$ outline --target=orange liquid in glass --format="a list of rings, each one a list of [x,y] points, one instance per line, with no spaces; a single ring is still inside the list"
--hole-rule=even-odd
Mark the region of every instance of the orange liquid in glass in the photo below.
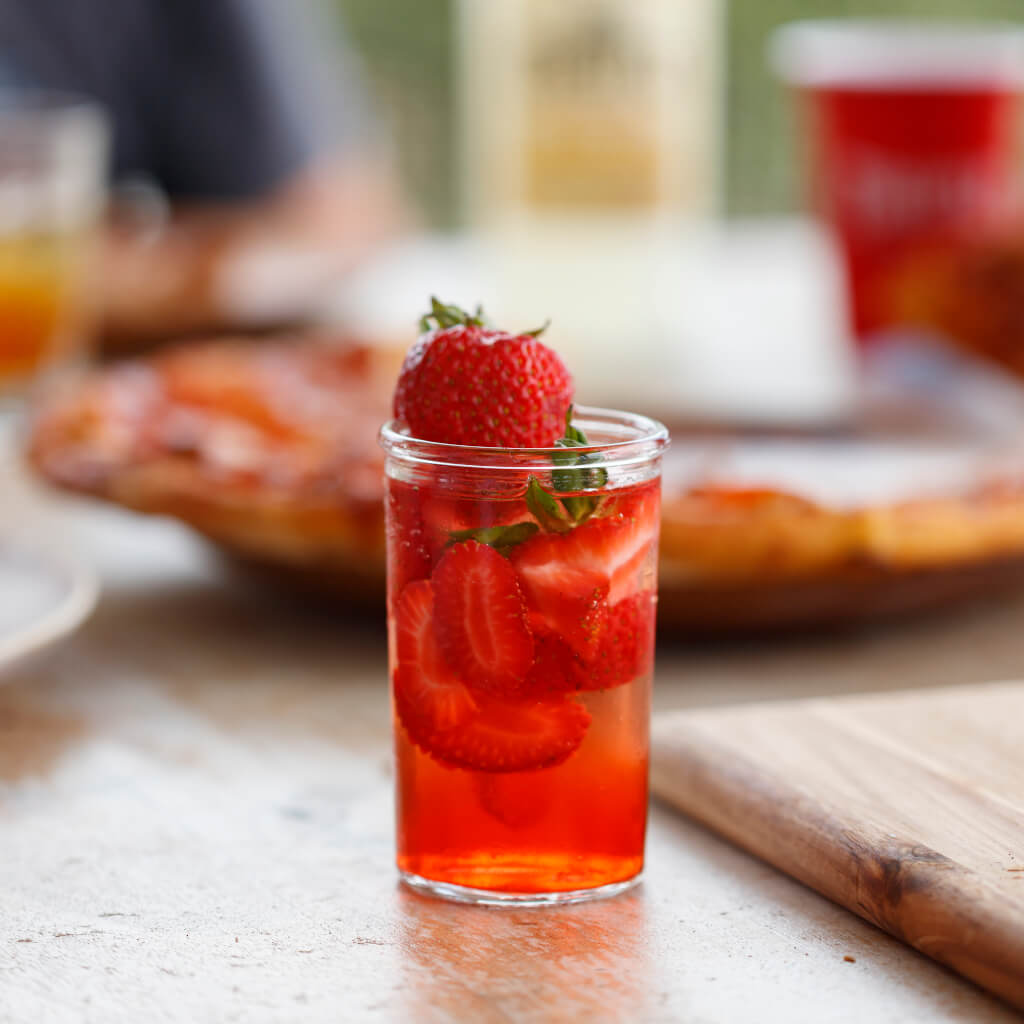
[[[76,311],[73,292],[77,255],[77,241],[69,236],[49,235],[21,235],[0,239],[0,387],[26,379],[58,356],[72,325],[70,321]]]
[[[640,525],[655,532],[616,584],[611,596],[625,602],[638,599],[650,616],[640,641],[642,670],[633,677],[606,687],[553,683],[555,689],[587,710],[589,721],[581,742],[563,762],[535,770],[509,771],[479,770],[448,763],[411,735],[396,710],[394,722],[397,783],[397,865],[402,872],[431,881],[500,893],[545,894],[595,888],[635,878],[643,868],[648,796],[649,726],[659,484],[655,481],[611,491],[611,519],[627,533]],[[442,496],[429,488],[390,480],[388,501],[389,595],[392,673],[395,680],[395,608],[404,587],[428,576],[445,550],[451,530],[521,521],[531,516],[523,501],[488,502]],[[614,652],[598,650],[592,662],[596,667]],[[604,644],[623,643],[609,631]],[[561,537],[550,545],[556,556]],[[534,615],[536,630],[546,625]]]

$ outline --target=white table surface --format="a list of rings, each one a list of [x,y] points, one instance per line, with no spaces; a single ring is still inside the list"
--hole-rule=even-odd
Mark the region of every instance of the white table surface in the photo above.
[[[567,908],[507,911],[451,906],[412,895],[397,887],[392,864],[389,726],[383,627],[231,579],[206,549],[176,524],[40,494],[6,458],[0,465],[4,515],[90,555],[102,574],[105,589],[98,610],[75,637],[0,688],[0,1022],[395,1021],[734,1021],[1008,1022],[1019,1018],[971,985],[665,808],[653,808],[645,883],[618,900]],[[1018,674],[1024,664],[1024,601],[886,631],[769,647],[659,648],[655,702],[664,708],[771,697],[919,686]]]

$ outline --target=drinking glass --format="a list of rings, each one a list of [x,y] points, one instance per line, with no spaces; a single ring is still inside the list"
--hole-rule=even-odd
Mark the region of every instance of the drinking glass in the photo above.
[[[396,764],[397,867],[406,885],[451,899],[473,903],[532,905],[577,901],[615,894],[637,882],[643,867],[648,794],[648,739],[653,658],[661,460],[669,436],[663,425],[639,415],[580,407],[574,421],[588,441],[579,448],[509,449],[447,445],[415,439],[396,421],[381,430],[387,473],[388,621]],[[443,641],[454,633],[486,652],[494,619],[509,613],[522,618],[519,671],[497,681],[488,671],[468,672]],[[462,545],[482,574],[454,591],[444,565]],[[453,622],[452,605],[464,605],[464,614]],[[488,598],[488,580],[504,581]]]
[[[0,622],[0,638],[10,664],[12,651],[32,650],[74,627],[91,609],[97,590],[96,574],[51,533],[39,537],[39,524],[11,491],[13,443],[24,396],[30,384],[83,351],[90,322],[88,280],[90,237],[103,206],[108,130],[104,112],[90,101],[70,95],[28,91],[0,91],[0,572],[16,603],[28,597],[31,607],[18,605],[19,614]],[[36,606],[31,601],[42,594],[53,595]]]
[[[810,133],[812,203],[837,240],[847,279],[852,332],[862,347],[900,323],[893,282],[918,252],[966,234],[1004,215],[1016,198],[1018,171],[1017,135],[1021,94],[1024,89],[1024,31],[1010,24],[889,19],[838,19],[792,23],[779,29],[770,43],[773,62],[781,77],[796,88],[802,100]]]
[[[101,109],[87,100],[71,95],[40,92],[0,92],[0,399],[23,392],[32,379],[81,351],[88,333],[89,313],[87,274],[90,237],[103,204],[108,136],[107,121]]]

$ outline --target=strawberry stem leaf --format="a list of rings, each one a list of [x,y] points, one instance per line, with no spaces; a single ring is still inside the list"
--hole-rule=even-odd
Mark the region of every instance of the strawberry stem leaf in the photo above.
[[[571,518],[566,508],[550,493],[544,488],[536,477],[530,476],[525,497],[527,506],[542,528],[549,532],[562,533],[569,532],[576,524]]]
[[[431,296],[431,311],[420,318],[419,327],[421,332],[425,333],[433,329],[443,329],[460,325],[482,327],[487,326],[487,321],[483,311],[482,306],[478,305],[474,313],[470,313],[453,304],[442,303],[436,296]]]
[[[530,477],[525,498],[528,507],[542,528],[548,532],[565,533],[597,514],[605,502],[604,495],[572,493],[601,488],[606,484],[608,476],[605,467],[595,464],[601,462],[601,456],[594,452],[580,452],[572,450],[591,446],[582,429],[572,424],[573,406],[567,410],[565,436],[555,442],[555,447],[564,450],[552,452],[552,460],[559,468],[553,469],[551,475],[554,493],[545,489],[536,477]]]
[[[460,325],[465,326],[488,327],[490,324],[480,303],[472,314],[456,305],[443,303],[435,296],[431,296],[431,310],[419,319],[419,332],[424,333],[434,329],[443,329]],[[550,318],[542,326],[522,332],[522,336],[538,338],[549,328],[551,323]]]
[[[549,317],[540,327],[527,331],[522,332],[522,335],[534,338],[538,338],[546,331],[547,331],[551,324],[551,321]]]
[[[552,481],[557,492],[574,492],[602,488],[607,482],[607,471],[603,466],[594,466],[603,460],[596,452],[573,453],[572,449],[591,446],[584,431],[572,423],[574,408],[571,404],[567,412],[565,436],[556,442],[556,447],[567,449],[564,453],[559,451],[552,456],[558,466],[569,467],[552,470]],[[561,499],[571,518],[578,523],[583,521],[595,513],[601,501],[598,497],[571,494]]]
[[[474,540],[492,547],[500,553],[504,554],[511,548],[527,540],[539,531],[538,523],[531,521],[524,521],[514,524],[450,531],[446,547],[468,540]]]

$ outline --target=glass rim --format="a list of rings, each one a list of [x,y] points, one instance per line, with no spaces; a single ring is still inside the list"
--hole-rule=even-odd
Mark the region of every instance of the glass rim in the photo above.
[[[779,26],[771,32],[767,49],[770,67],[784,81],[797,86],[824,86],[854,83],[860,86],[921,83],[932,89],[938,82],[952,89],[995,84],[1024,86],[1024,26],[1009,20],[972,18],[854,17],[796,19]]]
[[[378,440],[388,457],[450,468],[468,468],[518,471],[551,469],[557,455],[564,455],[568,449],[558,446],[535,448],[511,448],[450,444],[411,437],[404,422],[392,419],[381,427]],[[605,467],[612,468],[640,464],[660,457],[670,443],[668,428],[655,419],[639,414],[605,408],[575,405],[573,422],[586,432],[595,432],[603,426],[629,435],[607,441],[601,441],[570,449],[577,454],[599,454]]]
[[[109,121],[107,110],[101,102],[87,95],[71,91],[29,87],[25,88],[2,86],[0,90],[0,121],[8,122],[8,127],[16,131],[39,132],[59,129],[60,125],[93,125],[106,132]]]

